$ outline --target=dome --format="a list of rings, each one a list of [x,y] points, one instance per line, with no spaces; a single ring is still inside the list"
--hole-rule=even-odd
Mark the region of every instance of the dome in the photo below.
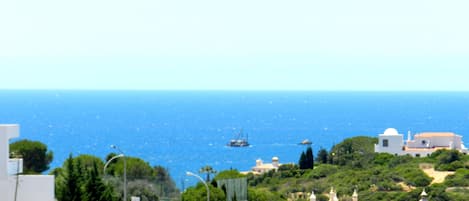
[[[257,159],[256,162],[256,166],[260,166],[263,165],[263,161],[261,159]]]
[[[310,198],[310,199],[314,199],[315,201],[316,197],[314,193],[314,191],[312,191]]]
[[[274,157],[273,156],[272,161],[279,161],[279,158],[278,157]]]
[[[394,128],[389,128],[385,130],[384,135],[399,135],[397,130]]]
[[[421,194],[421,196],[427,196],[427,193],[426,193],[424,188]]]

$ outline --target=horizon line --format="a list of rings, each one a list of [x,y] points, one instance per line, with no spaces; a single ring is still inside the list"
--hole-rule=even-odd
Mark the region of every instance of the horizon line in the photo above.
[[[79,89],[75,88],[71,89],[60,88],[54,89],[28,89],[24,88],[18,89],[1,89],[0,87],[0,91],[108,91],[143,92],[339,92],[343,93],[358,92],[367,92],[382,93],[386,92],[393,93],[468,93],[469,90],[358,90],[336,89],[84,89]]]

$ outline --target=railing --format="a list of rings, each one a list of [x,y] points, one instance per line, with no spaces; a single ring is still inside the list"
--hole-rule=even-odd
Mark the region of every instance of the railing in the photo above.
[[[15,158],[13,159],[9,159],[8,162],[8,175],[15,175],[23,173],[23,159],[19,158]]]

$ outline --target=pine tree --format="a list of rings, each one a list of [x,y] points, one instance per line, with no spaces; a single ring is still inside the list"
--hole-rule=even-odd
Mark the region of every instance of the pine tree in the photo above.
[[[93,167],[89,172],[84,187],[84,201],[109,201],[113,200],[112,194],[110,188],[105,185],[100,177],[99,178],[98,172],[97,165],[94,161],[93,163]]]
[[[318,162],[324,164],[328,163],[328,154],[327,150],[321,147],[321,148],[318,153],[316,160]]]
[[[299,163],[300,170],[301,169],[307,169],[306,164],[307,163],[306,159],[306,155],[304,151],[303,151],[300,156]]]
[[[80,186],[86,181],[86,177],[83,166],[81,160],[78,160],[76,156],[73,160],[75,168],[75,173],[77,176],[78,182],[80,185]]]
[[[78,169],[82,167],[77,167],[77,166],[74,161],[72,154],[70,154],[69,157],[65,163],[66,163],[66,168],[63,176],[64,178],[62,185],[57,186],[59,187],[58,191],[60,192],[58,195],[58,200],[63,201],[82,201],[81,191],[80,186],[80,177]]]
[[[314,160],[313,151],[311,147],[308,147],[305,153],[304,151],[303,151],[300,156],[299,163],[300,169],[313,169],[314,165]]]
[[[49,165],[53,159],[53,151],[48,150],[47,146],[41,142],[37,141],[31,141],[26,139],[22,140],[10,144],[10,153],[13,154],[20,155],[23,160],[23,170],[25,174],[34,174],[41,173],[49,169]]]
[[[314,160],[313,151],[311,146],[309,146],[306,151],[306,169],[313,169],[314,167]]]

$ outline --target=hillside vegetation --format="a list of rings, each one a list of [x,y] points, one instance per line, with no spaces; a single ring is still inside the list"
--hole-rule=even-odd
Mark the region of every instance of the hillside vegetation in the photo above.
[[[212,180],[209,175],[217,172],[208,166],[201,168],[200,173],[206,174],[211,195],[210,201],[226,201],[226,189],[217,188],[217,180],[243,177],[247,179],[248,185],[248,200],[253,201],[281,201],[286,200],[294,193],[314,191],[319,201],[327,201],[330,188],[334,186],[341,201],[350,201],[354,189],[358,190],[359,200],[388,201],[410,201],[419,199],[419,195],[424,188],[432,201],[468,201],[469,189],[469,156],[453,150],[440,150],[435,152],[428,157],[416,158],[409,156],[396,156],[384,153],[374,153],[374,144],[378,142],[376,138],[364,137],[359,136],[347,139],[328,150],[320,148],[316,157],[312,156],[313,152],[309,146],[305,152],[298,153],[298,164],[289,164],[283,165],[276,171],[271,171],[261,175],[248,174],[244,175],[235,170],[220,171]],[[62,167],[56,168],[49,173],[56,175],[56,196],[58,200],[85,201],[106,201],[121,200],[123,184],[122,179],[124,166],[122,157],[112,161],[103,173],[104,163],[117,154],[110,154],[103,160],[93,155],[80,155],[76,157],[70,156],[64,163]],[[206,200],[206,187],[200,183],[187,189],[180,195],[173,181],[165,168],[158,166],[153,167],[141,159],[133,157],[127,157],[128,194],[142,197],[142,201],[174,200],[193,201]],[[12,151],[9,155],[27,158],[37,162],[29,167],[32,172],[41,172],[47,169],[52,157],[52,153],[48,151],[46,146],[40,143],[21,142],[12,145]],[[423,171],[422,166],[428,172],[449,175],[437,182]]]
[[[468,201],[469,191],[469,156],[463,155],[457,151],[441,150],[434,153],[429,157],[421,158],[416,158],[409,156],[396,156],[384,153],[374,153],[374,145],[378,139],[360,136],[347,139],[333,147],[328,151],[324,149],[319,150],[314,165],[314,169],[305,169],[296,164],[290,164],[282,165],[278,171],[271,171],[261,175],[247,174],[249,188],[248,192],[250,201],[276,201],[287,200],[293,193],[314,191],[318,201],[328,201],[327,195],[331,187],[335,188],[340,201],[350,201],[354,189],[358,190],[359,200],[388,201],[406,201],[419,200],[419,196],[424,188],[432,201]],[[433,178],[429,176],[420,168],[421,164],[434,167],[438,171],[456,171],[451,175],[447,176],[443,183],[432,183]],[[201,200],[205,198],[205,186],[199,185],[188,189],[183,195],[183,200]],[[213,195],[210,200],[226,200],[221,189],[211,188]],[[218,173],[224,178],[244,176],[235,171],[231,170]],[[302,152],[298,157],[300,162],[305,160]],[[210,183],[215,187],[218,176]]]
[[[314,169],[302,170],[296,165],[284,165],[277,172],[273,171],[266,174],[257,176],[250,174],[248,178],[251,189],[256,192],[269,192],[274,195],[280,200],[286,200],[289,194],[297,192],[310,192],[314,190],[319,200],[327,200],[326,195],[333,186],[341,200],[350,200],[354,189],[358,191],[360,200],[393,200],[402,201],[417,200],[424,187],[431,200],[469,200],[467,197],[469,190],[460,187],[469,187],[469,156],[463,155],[457,151],[447,150],[440,150],[425,158],[416,158],[409,156],[396,156],[385,153],[374,153],[374,145],[378,139],[367,137],[356,137],[347,139],[333,147],[327,154],[327,161],[320,157],[326,151],[320,149]],[[449,175],[443,183],[430,184],[433,179],[426,174],[418,166],[423,163],[432,165],[438,170],[455,171],[454,175]]]

